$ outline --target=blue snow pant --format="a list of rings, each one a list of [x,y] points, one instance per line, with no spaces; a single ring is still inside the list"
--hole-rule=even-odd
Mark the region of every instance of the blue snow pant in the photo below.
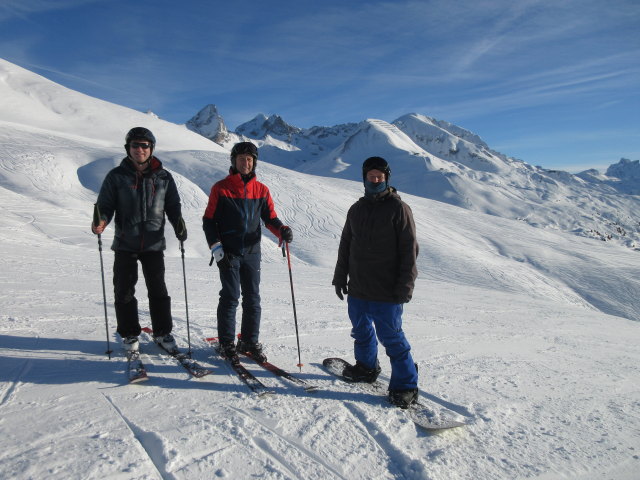
[[[403,305],[384,302],[368,301],[348,296],[348,312],[352,325],[351,335],[354,340],[354,349],[355,359],[368,368],[373,368],[377,363],[378,344],[376,336],[385,349],[390,361],[392,371],[389,386],[389,390],[403,390],[417,388],[418,373],[410,352],[410,346],[402,330],[402,319]]]
[[[230,256],[230,262],[231,266],[227,268],[223,267],[219,269],[220,278],[222,287],[217,308],[217,323],[218,335],[220,342],[235,342],[236,312],[242,294],[242,313],[241,334],[243,340],[254,343],[258,342],[261,316],[260,296],[259,294],[261,253],[256,253],[248,253],[242,256]]]

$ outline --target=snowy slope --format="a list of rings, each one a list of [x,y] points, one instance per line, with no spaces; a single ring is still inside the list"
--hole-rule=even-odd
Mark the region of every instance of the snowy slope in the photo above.
[[[153,131],[158,140],[157,148],[170,150],[193,149],[221,152],[226,151],[216,144],[190,131],[186,127],[173,124],[159,119],[154,114],[145,114],[89,97],[56,84],[4,60],[0,58],[0,109],[2,113],[2,129],[13,124],[32,127],[42,132],[50,132],[63,138],[75,139],[92,143],[96,146],[121,147],[124,143],[124,136],[129,129],[138,126],[145,126]]]
[[[190,336],[195,358],[215,371],[202,380],[190,379],[177,365],[143,342],[150,380],[144,384],[125,386],[110,289],[112,253],[105,247],[109,340],[115,356],[108,360],[97,239],[89,231],[92,207],[102,177],[123,155],[117,107],[57,89],[55,102],[39,101],[43,109],[63,111],[60,123],[33,125],[27,120],[34,105],[22,93],[30,86],[59,88],[36,76],[22,73],[24,82],[2,87],[0,149],[0,319],[0,477],[5,478],[136,478],[399,479],[594,478],[634,479],[639,466],[640,412],[638,332],[640,263],[634,250],[460,208],[400,191],[414,211],[420,242],[419,276],[413,301],[405,307],[405,328],[420,368],[424,402],[449,408],[469,425],[433,436],[415,427],[402,413],[329,377],[319,365],[325,356],[353,357],[345,302],[338,301],[330,284],[339,237],[347,208],[361,195],[361,182],[309,174],[259,162],[258,175],[270,186],[280,217],[295,230],[291,251],[303,367],[300,375],[322,387],[317,393],[307,393],[246,364],[278,394],[257,400],[212,354],[202,338],[215,335],[214,311],[219,284],[215,267],[210,267],[200,224],[210,185],[228,171],[228,152],[218,147],[204,148],[189,139],[196,134],[166,123],[166,131],[177,148],[159,148],[158,155],[177,178],[189,231],[186,256],[190,327],[187,332],[181,258],[174,238],[166,251],[167,279],[172,298],[176,337],[182,346]],[[287,265],[270,234],[264,236],[262,339],[273,362],[296,372],[297,354]],[[72,126],[80,124],[74,113],[92,109],[100,119],[113,119],[114,137],[79,134]],[[137,285],[143,323],[149,323],[144,282]],[[391,131],[372,122],[371,136]],[[388,361],[380,354],[385,375],[389,373]],[[111,226],[103,238],[108,247],[112,233]],[[23,121],[6,104],[22,110]]]

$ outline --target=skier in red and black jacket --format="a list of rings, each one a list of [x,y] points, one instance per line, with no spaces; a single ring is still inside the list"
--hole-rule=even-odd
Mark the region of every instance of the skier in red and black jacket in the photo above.
[[[223,355],[233,362],[239,362],[237,351],[248,352],[259,361],[267,361],[262,346],[258,341],[261,315],[259,288],[261,254],[260,250],[261,230],[261,221],[280,241],[291,242],[293,237],[291,229],[283,224],[277,216],[269,189],[256,178],[255,169],[258,157],[258,148],[251,142],[236,143],[231,152],[231,169],[227,177],[213,185],[203,219],[203,228],[213,259],[217,263],[222,286],[217,311],[217,329]],[[235,342],[236,313],[240,296],[242,294],[242,312],[241,337],[236,348]]]

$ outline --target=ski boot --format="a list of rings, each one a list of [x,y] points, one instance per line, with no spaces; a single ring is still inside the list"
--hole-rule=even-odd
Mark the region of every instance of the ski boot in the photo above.
[[[126,352],[137,352],[139,349],[139,344],[138,337],[136,336],[128,336],[123,339],[123,347]]]
[[[177,351],[177,346],[174,338],[170,333],[165,335],[159,335],[154,337],[154,341],[164,348],[166,350],[170,352]]]
[[[259,363],[263,363],[267,361],[267,358],[263,351],[262,344],[259,343],[245,342],[240,338],[237,345],[237,350],[241,352],[250,354],[253,359]]]
[[[230,361],[233,364],[239,364],[240,362],[234,342],[220,342],[220,351],[223,357]]]

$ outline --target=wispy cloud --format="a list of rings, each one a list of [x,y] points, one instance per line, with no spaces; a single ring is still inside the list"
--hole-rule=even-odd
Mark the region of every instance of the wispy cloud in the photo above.
[[[96,3],[104,2],[108,0],[16,0],[4,0],[0,5],[0,22],[15,18],[19,18],[26,21],[30,15],[43,13],[71,8],[75,8]]]
[[[473,2],[434,0],[347,2],[336,0],[314,2],[238,0],[232,4],[194,1],[178,9],[172,1],[153,2],[153,9],[140,2],[128,2],[126,16],[112,0],[5,0],[0,6],[0,38],[0,49],[9,60],[32,69],[70,87],[103,99],[142,110],[149,108],[170,121],[185,121],[207,103],[216,103],[232,125],[249,119],[241,115],[278,113],[299,126],[328,125],[376,117],[391,121],[404,113],[419,112],[450,121],[502,125],[497,119],[506,116],[527,117],[530,127],[546,114],[579,121],[573,113],[589,105],[601,115],[615,115],[615,109],[630,110],[640,82],[640,4],[635,0],[615,0],[614,5],[598,0],[480,0]],[[26,20],[38,28],[23,28]],[[90,28],[82,22],[89,18],[93,19]],[[68,28],[76,21],[80,28]]]

